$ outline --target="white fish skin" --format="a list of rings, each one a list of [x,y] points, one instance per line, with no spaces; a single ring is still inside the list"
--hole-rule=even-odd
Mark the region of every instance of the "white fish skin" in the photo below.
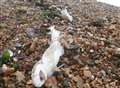
[[[60,31],[55,30],[55,26],[52,26],[49,28],[51,32],[50,31],[51,35],[51,41],[52,41],[50,45],[46,51],[44,53],[41,60],[38,61],[34,66],[32,70],[32,75],[31,75],[33,83],[36,87],[40,87],[44,84],[47,79],[47,77],[52,75],[55,69],[56,68],[59,61],[61,55],[62,56],[64,54],[64,50],[59,41],[60,35]]]
[[[73,21],[73,17],[69,14],[66,8],[62,10],[61,9],[61,14],[63,18],[69,20],[71,23]]]
[[[59,41],[60,35],[60,31],[56,30],[54,25],[48,28],[50,30],[49,34],[51,34],[51,42],[58,41]]]

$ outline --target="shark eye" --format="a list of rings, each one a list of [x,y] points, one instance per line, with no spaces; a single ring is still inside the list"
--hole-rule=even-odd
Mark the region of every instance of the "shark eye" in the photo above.
[[[40,80],[45,80],[45,76],[43,72],[40,70],[39,74]]]
[[[50,29],[46,29],[46,32],[50,32]]]

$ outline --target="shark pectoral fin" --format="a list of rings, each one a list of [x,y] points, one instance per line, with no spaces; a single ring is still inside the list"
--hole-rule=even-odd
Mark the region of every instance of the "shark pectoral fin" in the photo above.
[[[54,71],[60,71],[60,67],[61,68],[66,64],[63,64],[58,67],[56,66],[54,69]]]

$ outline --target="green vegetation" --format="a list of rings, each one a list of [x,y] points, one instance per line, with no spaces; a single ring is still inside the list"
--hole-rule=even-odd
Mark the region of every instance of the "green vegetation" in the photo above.
[[[7,28],[7,24],[2,22],[0,22],[0,29],[5,28]]]
[[[12,66],[15,70],[18,69],[19,69],[19,64],[17,62],[13,62],[12,65]]]
[[[53,19],[56,15],[57,17],[57,12],[55,11],[48,10],[44,10],[41,14],[42,17],[52,18]]]
[[[10,54],[8,50],[9,49],[5,49],[2,54],[1,58],[0,59],[0,65],[5,63],[8,62],[9,58],[10,58]]]

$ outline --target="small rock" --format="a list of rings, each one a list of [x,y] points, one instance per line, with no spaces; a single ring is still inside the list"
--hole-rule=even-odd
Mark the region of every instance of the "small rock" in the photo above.
[[[34,29],[32,28],[27,28],[26,30],[26,34],[30,37],[34,37],[35,33]]]
[[[73,43],[74,40],[73,39],[72,35],[68,35],[68,40],[67,40],[70,44]]]
[[[92,75],[91,71],[87,70],[84,70],[83,72],[85,77],[87,77],[91,78],[92,76]]]
[[[32,84],[32,80],[29,80],[27,83],[27,85],[31,85]]]
[[[49,77],[45,83],[45,87],[47,88],[51,87],[52,88],[57,88],[57,82],[56,78],[52,76],[53,77]]]
[[[74,77],[73,76],[73,80],[76,82],[80,80],[81,79],[79,75],[78,75]]]
[[[86,63],[90,66],[94,66],[95,65],[95,61],[93,59],[90,59],[86,60]]]
[[[18,60],[18,59],[14,57],[13,60],[15,62],[19,61]]]
[[[67,49],[78,49],[79,47],[80,46],[76,44],[72,44],[68,46],[70,47]]]
[[[4,65],[3,63],[2,70],[5,76],[11,75],[14,71],[16,69],[8,67],[5,63]]]
[[[105,17],[101,16],[97,16],[96,19],[97,22],[103,22],[107,20]]]
[[[76,60],[80,59],[80,57],[81,56],[77,55],[72,58]]]
[[[92,49],[90,49],[90,53],[94,53],[94,50]]]
[[[89,68],[90,67],[86,66],[85,65],[84,70],[89,70]]]
[[[7,88],[16,88],[15,84],[10,83],[10,84],[7,85]]]
[[[95,60],[95,64],[100,64],[102,62],[99,60]]]
[[[120,55],[120,48],[117,48],[115,51],[115,53],[116,55]]]
[[[63,79],[64,77],[62,72],[58,71],[60,72],[56,71],[53,73],[53,77],[54,75],[58,81],[64,80]]]
[[[94,21],[95,22],[90,23],[94,26],[102,26],[103,24],[107,19],[106,18],[101,16],[97,16]]]
[[[83,88],[91,88],[89,84],[87,83],[85,84],[84,84]]]
[[[106,72],[103,70],[99,71],[104,75],[102,76],[106,76]]]
[[[34,52],[36,48],[37,42],[38,39],[36,37],[31,44],[30,48],[30,52]]]
[[[111,28],[111,30],[116,28],[115,25],[111,25],[109,28],[110,30]]]
[[[112,48],[107,48],[109,47],[106,48],[107,52],[109,52],[111,55],[114,51],[114,49]]]
[[[83,21],[81,23],[82,26],[88,26],[90,23],[91,22]]]
[[[44,0],[33,0],[36,6],[43,6],[44,4]]]
[[[93,34],[89,32],[87,32],[90,37],[93,37]]]
[[[94,80],[95,78],[95,76],[93,74],[91,77],[91,80]]]
[[[2,67],[2,71],[5,72],[9,69],[8,68],[6,64],[3,64]]]
[[[21,50],[18,50],[17,54],[20,54],[21,52]]]
[[[83,88],[84,82],[82,78],[80,78],[77,82],[77,88]]]
[[[11,58],[14,54],[9,48],[8,51],[10,55]]]
[[[68,79],[64,79],[62,85],[63,83],[64,88],[68,88],[69,84],[68,82],[70,81]]]
[[[15,47],[17,48],[21,48],[22,46],[22,44],[18,43],[16,43]]]
[[[16,76],[16,78],[18,81],[19,82],[23,81],[25,78],[24,74],[22,72],[18,71],[16,71],[14,75]]]
[[[69,45],[65,39],[61,39],[61,43],[65,48],[69,49]]]
[[[81,60],[79,55],[77,55],[72,58],[77,61],[80,65],[84,65],[84,64]]]

